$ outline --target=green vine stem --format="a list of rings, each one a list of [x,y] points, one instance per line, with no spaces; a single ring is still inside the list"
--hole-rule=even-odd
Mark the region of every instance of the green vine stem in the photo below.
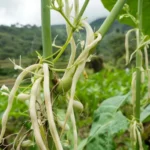
[[[74,22],[74,25],[77,27],[80,22],[80,20],[89,2],[89,0],[85,0],[85,1],[81,9],[81,10],[78,15]]]
[[[117,17],[119,13],[122,9],[126,1],[127,0],[118,0],[112,9],[109,15],[105,20],[101,26],[96,33],[100,33],[102,36],[103,38],[106,33],[110,28],[112,24],[115,20]],[[91,50],[90,54],[94,52],[95,48],[95,47]]]
[[[60,51],[53,61],[53,63],[56,63],[65,50],[68,45],[69,44],[73,34],[72,29],[70,33],[71,34],[69,34],[67,39],[63,47],[59,49],[61,50]]]
[[[126,1],[127,0],[118,0],[111,11],[109,15],[105,20],[103,24],[101,26],[97,32],[99,32],[103,37],[105,34],[108,30],[114,21],[117,17],[119,13],[122,9]]]
[[[75,28],[70,21],[66,16],[63,11],[59,11],[62,16],[63,16],[66,21],[70,26],[70,28],[71,26],[73,30]]]
[[[50,20],[50,11],[48,6],[50,5],[50,1],[48,0],[41,0],[41,16],[42,24],[41,22],[42,32],[42,39],[43,53],[43,57],[45,58],[49,57],[52,53],[52,43],[51,34],[50,23],[51,25]]]
[[[141,95],[140,97],[141,81],[141,75],[142,59],[141,50],[139,49],[136,54],[136,104],[134,114],[135,112],[135,116],[138,122],[140,119],[140,99]],[[142,28],[142,8],[143,0],[138,0],[138,26],[139,30],[137,30],[137,48],[139,45],[141,36],[140,36]]]
[[[142,62],[142,58],[141,49],[139,49],[136,53],[136,100],[135,104],[134,115],[137,121],[140,122],[140,107],[141,91],[141,74]],[[142,26],[142,12],[143,0],[138,0],[138,12],[137,16],[138,20],[138,29],[136,35],[137,33],[137,46],[138,48],[141,38],[140,34],[141,36]],[[140,149],[139,148],[139,144],[137,140],[136,145],[136,150]]]
[[[142,56],[140,48],[136,53],[136,98],[134,111],[134,115],[137,121],[139,122],[140,120],[140,103],[141,93],[140,95],[141,87],[141,75],[142,61]],[[136,34],[137,36],[137,47],[139,42],[139,40],[138,42],[140,36],[139,35],[139,29]]]

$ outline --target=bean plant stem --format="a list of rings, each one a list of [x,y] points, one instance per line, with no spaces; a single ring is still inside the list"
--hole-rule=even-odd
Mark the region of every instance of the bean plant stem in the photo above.
[[[135,117],[138,122],[140,121],[140,103],[141,93],[140,95],[141,87],[141,63],[142,59],[141,56],[142,58],[141,53],[139,50],[136,52],[136,97],[134,114]],[[140,31],[136,31],[138,32]],[[138,34],[140,33],[136,33]]]
[[[81,9],[81,10],[78,15],[74,22],[74,25],[77,26],[80,22],[80,20],[89,2],[89,0],[85,0],[85,1]]]
[[[60,51],[56,57],[53,61],[53,63],[56,63],[65,50],[68,45],[69,44],[72,37],[73,31],[72,33],[72,29],[70,33],[71,34],[69,34],[67,39],[63,47],[59,49],[61,50]]]
[[[42,24],[41,22],[42,26],[41,24],[42,30],[42,39],[43,53],[43,57],[46,58],[52,54],[52,43],[51,36],[50,21],[50,10],[48,6],[50,5],[50,0],[41,0],[41,16]]]
[[[103,37],[105,34],[108,30],[118,15],[119,13],[122,9],[126,1],[127,0],[118,0],[111,11],[109,15],[105,20],[104,22],[101,26],[97,32],[99,32]]]
[[[136,54],[136,66],[137,70],[136,71],[136,101],[135,112],[135,116],[138,122],[140,119],[140,99],[141,95],[140,97],[141,82],[141,75],[142,59],[141,50],[139,49]],[[137,47],[138,47],[140,40],[140,35],[142,28],[142,8],[143,0],[138,0],[138,17],[137,15],[138,19],[138,26],[139,30],[137,32]]]
[[[71,26],[73,30],[75,28],[70,21],[66,16],[63,11],[60,11],[60,14],[64,17],[66,21],[70,26],[70,28]]]
[[[141,75],[142,59],[141,50],[139,49],[136,53],[136,99],[135,106],[134,115],[137,121],[140,122],[140,107],[141,91],[140,93],[141,89]],[[140,30],[137,30],[137,46],[138,48],[141,38],[141,36],[140,36],[142,29],[142,12],[143,0],[138,0],[138,11],[137,15],[138,21],[138,29]],[[139,149],[139,145],[137,140],[135,149],[137,150]]]
[[[138,27],[140,30],[141,32],[142,30],[142,12],[143,4],[143,0],[138,0]],[[139,40],[140,40],[140,39],[139,38]]]

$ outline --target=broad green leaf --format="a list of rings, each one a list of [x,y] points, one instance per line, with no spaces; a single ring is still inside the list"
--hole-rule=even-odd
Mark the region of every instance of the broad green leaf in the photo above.
[[[86,150],[111,150],[115,150],[115,145],[113,141],[114,136],[117,134],[122,133],[128,129],[128,121],[126,117],[119,111],[117,111],[125,102],[126,101],[129,94],[122,96],[118,96],[110,98],[101,103],[100,107],[95,111],[94,115],[94,119],[90,133],[89,137],[88,137],[86,146]]]
[[[86,150],[115,150],[115,145],[113,141],[114,136],[117,134],[118,134],[122,133],[128,129],[128,121],[126,117],[119,111],[119,112],[112,114],[113,115],[107,113],[103,113],[100,115],[100,119],[96,122],[95,121],[93,126],[92,124],[92,127],[89,138],[88,139],[88,144],[86,146]]]
[[[143,7],[142,12],[143,10],[142,14],[143,22],[142,20],[143,29],[142,29],[144,34],[146,35],[150,35],[150,10],[149,12],[150,4],[150,0],[143,0]],[[137,18],[137,11],[138,1],[136,0],[127,0],[127,4],[129,5],[129,11],[132,16],[136,18]],[[111,10],[117,1],[118,0],[101,0],[105,8],[109,10],[110,12]],[[132,21],[130,17],[125,17],[124,19],[118,20],[123,23],[131,26],[136,27],[136,26],[133,21]],[[126,14],[125,13],[127,12],[123,11],[118,15]]]
[[[141,113],[140,118],[141,122],[145,121],[150,115],[150,105],[148,105]]]
[[[114,144],[112,136],[108,133],[104,133],[106,134],[99,134],[99,136],[95,136],[86,146],[86,149],[84,150],[115,150],[115,144]]]
[[[99,116],[99,113],[106,113],[104,112],[111,113],[116,112],[120,107],[127,99],[129,95],[130,94],[127,94],[123,96],[117,96],[109,98],[105,100],[101,103],[99,108],[95,111],[95,117],[97,113]]]

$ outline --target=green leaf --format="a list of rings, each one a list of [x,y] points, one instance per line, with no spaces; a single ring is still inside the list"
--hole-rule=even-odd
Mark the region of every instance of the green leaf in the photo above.
[[[111,113],[115,112],[120,108],[121,104],[122,106],[123,104],[127,99],[129,95],[130,94],[128,94],[121,96],[117,96],[109,98],[105,100],[101,103],[99,108],[95,111],[95,115],[98,114],[99,116],[99,113],[106,113],[104,112]]]
[[[99,136],[97,136],[90,141],[86,146],[86,150],[115,150],[115,145],[113,141],[112,136],[108,133],[109,134],[104,133],[106,134],[99,134]]]
[[[116,134],[122,133],[128,129],[128,121],[126,117],[122,115],[123,114],[119,111],[120,112],[115,113],[111,115],[112,114],[103,113],[100,117],[99,121],[94,123],[94,125],[92,125],[92,127],[89,138],[88,139],[88,144],[86,146],[86,150],[115,150],[115,144],[113,139]]]
[[[117,111],[125,102],[126,101],[129,94],[122,96],[118,96],[110,98],[104,101],[100,106],[95,112],[94,116],[94,120],[92,126],[89,137],[88,137],[86,146],[86,150],[111,150],[115,150],[115,145],[113,141],[114,136],[117,134],[118,134],[122,133],[128,129],[128,123],[129,125],[127,118],[119,111]]]
[[[142,30],[145,35],[150,35],[150,10],[149,12],[150,4],[150,0],[143,0],[142,16],[143,20],[142,23],[143,27]],[[133,17],[137,18],[137,11],[138,1],[136,0],[128,0],[127,3],[129,6],[129,12]],[[118,1],[116,0],[101,0],[104,6],[107,10],[111,11],[111,10],[116,2]],[[129,25],[133,27],[136,27],[135,23],[132,21],[130,17],[125,17],[124,19],[118,20],[121,22],[125,24]],[[127,13],[123,10],[119,15],[125,14]]]
[[[140,118],[141,122],[144,122],[150,115],[150,105],[148,105],[141,113]]]

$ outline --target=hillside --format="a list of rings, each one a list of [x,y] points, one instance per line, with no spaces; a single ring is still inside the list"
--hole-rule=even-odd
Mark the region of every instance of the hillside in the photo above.
[[[15,58],[17,63],[19,63],[19,58],[21,54],[22,62],[22,66],[27,66],[30,64],[32,64],[37,61],[37,55],[35,51],[42,53],[41,32],[41,27],[36,26],[15,24],[10,26],[8,26],[0,25],[0,85],[4,84],[6,82],[6,78],[9,80],[10,86],[12,82],[13,83],[17,72],[14,70],[13,65],[9,60],[8,58],[14,59]],[[130,27],[127,26],[119,23],[120,22],[115,21],[110,29],[103,39],[97,47],[93,54],[95,54],[99,55],[102,59],[102,60],[111,66],[113,65],[119,67],[123,67],[125,66],[124,57],[125,52],[124,45],[124,38],[125,33]],[[66,35],[65,26],[63,25],[53,25],[52,27],[51,25],[52,31],[52,36],[53,40],[57,35],[56,44],[60,46],[64,44],[66,40]],[[70,53],[69,49],[69,45],[67,50],[65,51],[62,57],[63,62],[56,64],[57,65],[62,68],[66,65],[65,61],[66,62]],[[98,29],[103,22],[105,18],[101,18],[91,22],[91,25],[94,30],[94,31]],[[81,40],[85,39],[85,30],[81,30],[80,32],[74,35],[76,42],[80,42],[78,41]],[[80,50],[80,48],[78,45],[77,54],[78,54]],[[57,50],[54,47],[53,51]],[[10,77],[11,79],[13,81],[10,81]]]
[[[41,28],[36,26],[26,25],[25,26],[16,24],[14,25],[8,26],[0,25],[0,58],[1,60],[9,58],[18,58],[20,54],[23,57],[31,57],[35,55],[35,50],[42,51],[41,40]],[[111,39],[107,37],[111,36],[109,35],[113,36],[117,34],[119,36],[116,36],[120,38],[125,35],[124,34],[127,29],[129,29],[129,27],[121,24],[116,21],[115,21],[111,28],[105,37],[105,38],[101,44],[100,48],[105,48],[106,44],[110,46],[109,47],[111,46]],[[65,27],[64,25],[53,25],[52,28],[52,38],[54,39],[57,34],[58,36],[56,42],[56,44],[61,45],[65,42],[66,38],[66,34]],[[104,20],[104,18],[96,20],[92,22],[91,23],[92,27],[94,30],[98,29]],[[81,31],[80,35],[76,35],[75,37],[80,38],[81,36],[81,40],[84,36],[84,30],[83,32]],[[99,53],[99,52],[100,51],[96,52]]]

